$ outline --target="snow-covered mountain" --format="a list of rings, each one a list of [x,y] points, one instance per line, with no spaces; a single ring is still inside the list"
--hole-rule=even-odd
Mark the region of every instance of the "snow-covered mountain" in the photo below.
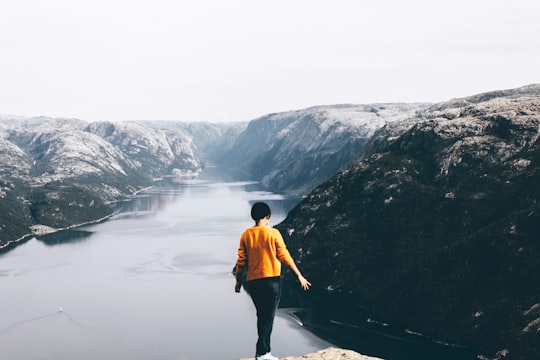
[[[305,194],[350,162],[358,151],[376,130],[387,124],[405,119],[426,108],[429,104],[372,104],[323,106],[265,116],[246,123],[218,124],[156,121],[146,122],[87,122],[76,119],[38,117],[32,118],[0,116],[0,150],[3,155],[0,168],[1,196],[5,199],[0,205],[5,211],[2,220],[4,230],[0,231],[0,242],[9,242],[28,234],[28,229],[48,227],[52,230],[99,219],[109,215],[112,210],[105,204],[130,197],[139,190],[152,184],[155,179],[167,176],[190,178],[197,177],[206,164],[212,164],[244,180],[259,180],[268,190]],[[12,222],[14,214],[6,209],[16,209],[23,217]]]
[[[246,123],[213,124],[158,121],[104,122],[86,122],[81,120],[43,117],[32,118],[0,116],[0,150],[3,155],[0,161],[0,180],[2,187],[0,208],[5,209],[2,221],[4,230],[0,231],[0,244],[18,239],[28,234],[28,229],[59,229],[106,217],[112,212],[107,203],[128,198],[157,179],[166,176],[196,178],[207,164],[212,164],[242,180],[258,180],[270,191],[305,194],[349,163],[375,131],[387,124],[405,119],[426,108],[429,104],[373,104],[323,106],[265,116]],[[14,218],[13,209],[23,216]]]
[[[32,231],[53,230],[96,220],[110,215],[112,210],[106,203],[128,198],[143,188],[150,186],[155,179],[167,176],[190,178],[198,176],[207,161],[212,161],[211,153],[225,146],[245,128],[245,124],[196,124],[169,122],[102,122],[88,123],[77,119],[29,118],[2,116],[0,120],[0,200],[0,249],[5,244],[23,237]]]
[[[412,104],[383,104],[319,106],[301,110],[267,115],[250,122],[247,128],[238,138],[233,146],[220,160],[221,164],[229,167],[242,176],[260,181],[267,188],[273,191],[306,195],[317,185],[334,174],[350,162],[368,139],[379,129],[387,124],[409,118],[431,105],[426,103],[414,103]]]

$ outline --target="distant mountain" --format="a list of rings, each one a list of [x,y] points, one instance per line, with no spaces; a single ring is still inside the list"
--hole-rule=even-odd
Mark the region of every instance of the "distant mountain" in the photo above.
[[[318,187],[293,210],[279,227],[293,255],[311,282],[336,292],[354,294],[359,302],[373,309],[388,322],[429,334],[448,342],[457,342],[478,350],[483,359],[540,359],[540,84],[522,88],[487,93],[434,105],[419,115],[405,121],[390,123],[376,133],[360,151],[355,162]]]
[[[207,161],[212,161],[212,152],[216,152],[215,148],[227,149],[234,138],[245,128],[244,124],[223,124],[159,122],[101,122],[89,123],[76,119],[28,118],[0,117],[0,150],[2,154],[0,161],[0,249],[30,234],[53,231],[102,219],[110,215],[113,210],[109,203],[129,198],[142,189],[151,185],[155,179],[167,176],[187,178],[197,177]]]
[[[235,142],[219,161],[222,166],[236,172],[237,176],[259,181],[268,189],[276,192],[306,195],[316,186],[327,179],[345,166],[349,164],[368,139],[379,129],[389,123],[397,122],[410,117],[428,107],[428,103],[416,103],[412,104],[380,104],[319,106],[301,110],[266,115],[250,122],[246,130],[238,136]]]
[[[375,131],[388,123],[400,121],[426,108],[428,104],[373,104],[324,106],[278,114],[273,114],[245,123],[209,124],[159,121],[101,122],[86,122],[80,120],[42,117],[32,118],[0,116],[0,150],[4,155],[0,161],[0,179],[2,187],[0,210],[5,209],[0,230],[0,248],[30,234],[56,230],[104,218],[112,214],[110,203],[131,197],[139,190],[152,185],[154,180],[167,176],[196,178],[207,165],[215,165],[222,171],[228,172],[231,178],[260,181],[265,188],[272,191],[305,194],[349,163]]]

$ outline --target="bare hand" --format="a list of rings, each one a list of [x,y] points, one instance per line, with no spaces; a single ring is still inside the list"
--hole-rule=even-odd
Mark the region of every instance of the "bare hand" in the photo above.
[[[308,290],[311,285],[311,283],[306,279],[303,276],[299,276],[298,279],[302,288],[304,291]]]

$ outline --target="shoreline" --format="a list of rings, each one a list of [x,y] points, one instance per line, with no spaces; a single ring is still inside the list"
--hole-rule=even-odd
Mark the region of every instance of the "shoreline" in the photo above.
[[[38,228],[43,230],[38,230],[24,235],[18,239],[9,241],[5,244],[0,246],[0,254],[4,252],[4,251],[8,251],[10,247],[15,247],[40,236],[51,234],[67,230],[86,225],[99,223],[108,219],[114,215],[114,213],[98,219],[85,222],[68,226],[63,228],[54,228],[44,225],[40,224],[32,225],[31,229],[32,228]]]
[[[39,236],[51,234],[91,224],[96,224],[106,220],[115,215],[114,210],[111,214],[101,218],[80,223],[71,225],[63,228],[55,228],[40,224],[31,225],[30,229],[38,228],[43,230],[33,231],[24,235],[17,239],[12,240],[8,240],[5,244],[0,245],[0,254],[6,252],[15,247],[33,239]],[[152,189],[155,186],[149,186],[136,191],[131,195],[124,199],[108,202],[104,202],[105,205],[116,204],[116,203],[125,202],[132,200],[135,196],[142,192]]]

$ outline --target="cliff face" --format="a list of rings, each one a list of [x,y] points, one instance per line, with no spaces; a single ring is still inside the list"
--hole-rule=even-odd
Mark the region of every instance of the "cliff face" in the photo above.
[[[484,94],[433,106],[419,117],[390,125],[380,131],[366,146],[356,162],[316,189],[294,209],[279,227],[301,268],[314,283],[338,291],[351,292],[386,320],[451,341],[469,345],[490,358],[507,352],[513,359],[531,359],[540,357],[540,209],[540,86],[531,86],[522,89]]]
[[[379,104],[319,106],[301,110],[267,115],[251,121],[245,131],[239,135],[236,141],[220,160],[221,164],[232,168],[245,177],[259,181],[269,190],[283,193],[306,194],[319,184],[349,164],[356,154],[376,131],[386,124],[400,121],[409,117],[426,108],[429,104],[420,103],[416,104]]]

